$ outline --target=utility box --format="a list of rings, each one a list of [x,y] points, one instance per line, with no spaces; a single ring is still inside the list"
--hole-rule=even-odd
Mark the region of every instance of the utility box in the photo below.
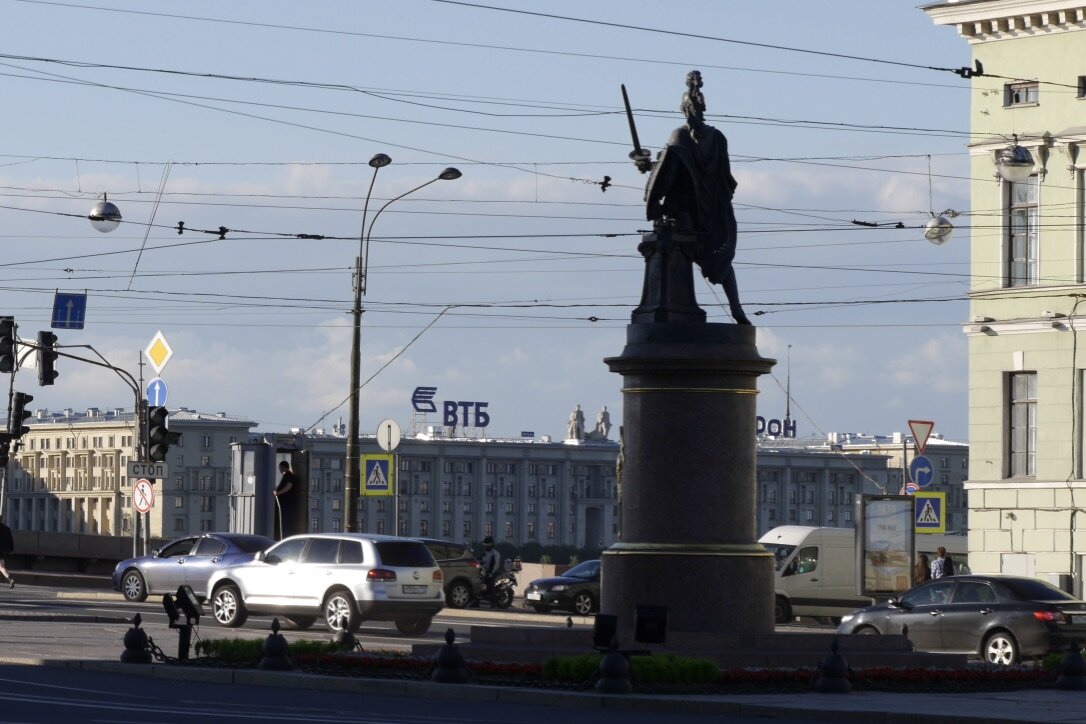
[[[232,448],[232,468],[229,513],[229,528],[231,532],[261,535],[279,540],[283,537],[280,531],[280,513],[274,493],[280,479],[278,464],[284,460],[290,463],[296,479],[295,504],[288,520],[281,521],[288,532],[300,533],[307,531],[309,453],[304,448],[304,437],[294,434],[281,436],[272,434],[256,441],[233,443]]]

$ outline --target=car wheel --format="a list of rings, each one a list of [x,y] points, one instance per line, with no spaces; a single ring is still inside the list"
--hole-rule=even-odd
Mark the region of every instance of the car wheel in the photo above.
[[[537,604],[533,604],[532,607],[536,612],[541,613],[547,613],[551,610],[548,606]]]
[[[428,617],[427,618],[406,620],[397,620],[395,623],[397,629],[402,633],[406,635],[420,635],[426,633],[429,629],[432,623],[432,618]]]
[[[446,602],[450,608],[460,609],[465,608],[470,604],[473,597],[471,586],[464,581],[458,580],[451,585],[446,594]]]
[[[312,616],[291,616],[286,618],[296,629],[303,630],[309,629],[316,621],[316,617]]]
[[[1018,648],[1016,640],[1008,631],[998,631],[985,638],[981,651],[982,657],[986,663],[1004,666],[1010,666],[1018,662]]]
[[[775,599],[775,605],[774,614],[776,623],[790,623],[793,619],[792,610],[789,602],[785,597],[777,595]]]
[[[863,626],[858,629],[853,632],[853,633],[861,635],[879,635],[880,633],[875,627],[871,626]]]
[[[594,610],[595,602],[591,594],[582,590],[575,596],[572,607],[574,612],[580,615],[588,615]]]
[[[248,615],[241,598],[238,588],[232,584],[228,584],[216,589],[211,598],[213,616],[219,624],[225,627],[234,628],[242,626]]]
[[[361,617],[358,612],[353,596],[347,590],[338,590],[331,593],[326,599],[323,607],[325,614],[326,627],[335,634],[344,629],[352,633],[357,631],[361,623]]]
[[[132,602],[143,602],[147,597],[147,593],[145,581],[140,572],[136,569],[129,569],[123,575],[121,582],[121,590],[125,600]]]

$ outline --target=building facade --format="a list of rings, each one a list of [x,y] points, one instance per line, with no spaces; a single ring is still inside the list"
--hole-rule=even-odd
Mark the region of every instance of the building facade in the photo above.
[[[1086,3],[1066,0],[953,0],[923,7],[936,24],[953,27],[972,49],[974,59],[991,75],[972,78],[971,116],[971,267],[970,318],[964,327],[969,349],[969,475],[965,486],[968,494],[970,566],[974,571],[1016,573],[1045,578],[1081,595],[1086,541],[1086,486],[1083,467],[1086,346],[1078,337],[1086,296],[1083,189],[1086,154],[1079,151],[1086,139]],[[1004,149],[1016,145],[1028,150],[1033,158],[1018,179],[1008,168]]]
[[[27,422],[30,431],[21,438],[19,450],[12,455],[5,482],[4,517],[11,527],[22,530],[128,536],[133,533],[132,481],[128,477],[128,461],[137,460],[135,414],[120,408],[103,411],[93,407],[85,412],[37,410]],[[209,416],[182,408],[171,413],[169,420],[170,431],[180,434],[180,440],[168,450],[169,478],[154,483],[155,500],[149,515],[151,537],[170,537],[200,530],[225,530],[228,510],[224,502],[230,489],[231,443],[248,438],[255,423],[221,413]]]

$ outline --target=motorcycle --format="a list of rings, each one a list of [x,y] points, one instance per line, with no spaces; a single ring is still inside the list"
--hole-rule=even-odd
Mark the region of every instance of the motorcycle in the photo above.
[[[515,589],[519,585],[513,569],[508,568],[495,573],[493,583],[493,596],[490,601],[492,608],[506,609],[511,606],[515,598]],[[487,600],[486,580],[484,576],[483,589],[479,601]]]

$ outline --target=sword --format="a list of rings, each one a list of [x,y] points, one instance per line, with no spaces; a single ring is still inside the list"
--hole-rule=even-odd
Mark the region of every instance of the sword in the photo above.
[[[636,162],[640,159],[650,159],[651,153],[647,150],[642,148],[640,144],[632,111],[627,92],[624,84],[622,84],[621,89],[634,150],[630,152],[629,157]]]

